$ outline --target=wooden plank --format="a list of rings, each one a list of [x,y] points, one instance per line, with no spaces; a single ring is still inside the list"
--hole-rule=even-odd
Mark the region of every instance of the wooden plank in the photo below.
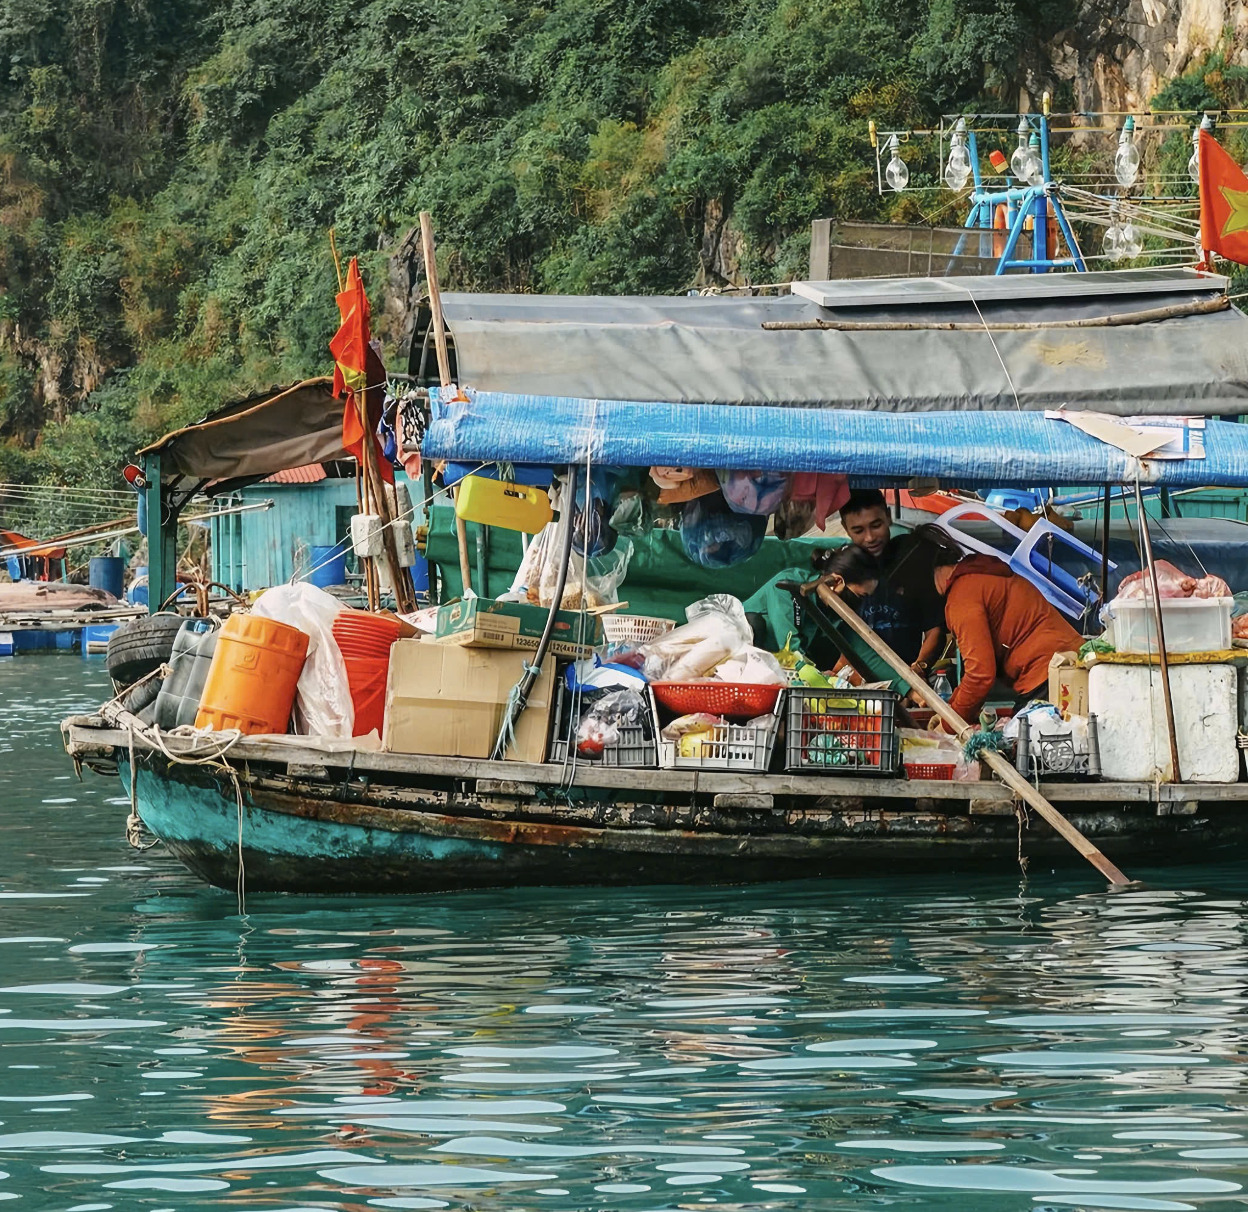
[[[922,798],[937,800],[978,800],[993,803],[1012,803],[1012,795],[1000,782],[910,782],[906,780],[692,771],[604,768],[578,765],[574,772],[573,785],[592,788],[710,794],[754,794],[828,798],[916,800]],[[570,781],[563,766],[364,751],[327,750],[293,737],[292,742],[245,737],[232,746],[227,756],[238,761],[271,762],[286,768],[290,764],[320,765],[340,771],[350,766],[356,773],[385,773],[551,785]],[[1194,800],[1198,802],[1247,802],[1248,783],[1224,784],[1198,783],[1160,786],[1150,783],[1089,782],[1044,784],[1051,799],[1065,804],[1140,804]],[[130,735],[123,729],[92,726],[84,721],[100,718],[79,716],[64,721],[71,743],[94,749],[111,746],[126,750]],[[164,735],[163,740],[172,753],[186,754],[207,749],[204,739]],[[136,732],[136,748],[153,750],[157,747]]]

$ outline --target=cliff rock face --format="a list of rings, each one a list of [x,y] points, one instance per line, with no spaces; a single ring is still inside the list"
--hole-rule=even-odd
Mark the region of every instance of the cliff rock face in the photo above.
[[[1067,85],[1072,89],[1075,109],[1089,111],[1145,111],[1152,97],[1175,77],[1197,66],[1224,41],[1231,58],[1246,67],[1248,44],[1248,6],[1239,0],[1121,0],[1113,5],[1102,0],[1081,0],[1073,26],[1053,39],[1046,50],[1050,82],[1028,72],[1019,104],[1024,109],[1033,108],[1049,83]]]

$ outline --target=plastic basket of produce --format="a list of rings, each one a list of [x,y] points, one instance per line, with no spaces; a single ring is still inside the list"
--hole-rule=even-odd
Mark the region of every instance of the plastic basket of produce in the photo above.
[[[675,624],[671,619],[650,616],[607,614],[601,616],[603,624],[606,643],[611,645],[644,644],[656,639],[674,628]]]
[[[956,763],[935,763],[903,762],[903,768],[906,778],[911,781],[953,781],[956,769]]]
[[[841,774],[864,773],[883,775],[894,773],[899,766],[899,739],[895,722],[895,709],[899,696],[893,691],[856,688],[835,688],[828,690],[792,688],[787,691],[787,739],[786,768],[789,772]]]
[[[734,771],[763,773],[768,770],[782,717],[783,697],[776,695],[773,709],[761,714],[767,718],[763,721],[733,721],[721,718],[674,740],[667,739],[663,734],[657,705],[658,698],[653,692],[652,701],[656,724],[658,764],[665,769],[694,769],[710,771]]]
[[[738,719],[751,719],[773,712],[784,686],[726,682],[713,679],[703,679],[694,681],[652,683],[652,689],[658,704],[677,714],[704,713]]]
[[[571,757],[581,764],[625,768],[656,768],[658,763],[655,718],[650,701],[639,725],[621,725],[617,727],[618,739],[599,748],[577,750],[578,719],[574,718],[573,708],[576,699],[580,708],[590,707],[607,692],[584,690],[578,697],[569,693],[562,675],[556,683],[552,730],[547,761],[564,764]]]

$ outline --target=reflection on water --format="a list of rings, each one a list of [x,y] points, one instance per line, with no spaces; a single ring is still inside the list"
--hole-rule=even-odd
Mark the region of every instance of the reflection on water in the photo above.
[[[60,752],[54,721],[105,696],[99,664],[54,656],[0,664],[7,795],[0,809],[0,1196],[17,1208],[235,1210],[505,1209],[1131,1209],[1165,1212],[1238,1207],[1246,1178],[1244,871],[1222,868],[1143,872],[1147,888],[1111,896],[1080,872],[1031,879],[950,877],[712,889],[538,890],[371,900],[252,897],[247,919],[234,917],[234,896],[204,888],[158,850],[136,855],[121,840],[125,804],[114,784],[92,777],[78,785]]]

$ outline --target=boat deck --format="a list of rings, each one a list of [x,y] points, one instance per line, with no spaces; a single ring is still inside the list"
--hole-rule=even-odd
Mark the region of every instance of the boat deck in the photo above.
[[[975,813],[1013,813],[1014,795],[999,781],[920,781],[862,776],[769,774],[605,767],[588,763],[542,764],[405,754],[312,743],[305,737],[244,737],[232,744],[227,754],[232,765],[279,766],[294,780],[326,779],[332,771],[357,779],[374,775],[423,779],[474,780],[478,793],[506,798],[528,799],[543,790],[583,789],[674,796],[712,797],[715,805],[767,808],[773,798],[863,801],[867,799],[944,803],[952,810]],[[1089,808],[1095,804],[1154,807],[1159,815],[1194,812],[1199,803],[1247,803],[1248,783],[1054,782],[1044,780],[1039,787],[1053,804]],[[132,733],[97,716],[80,716],[63,723],[69,755],[83,761],[129,748]],[[171,755],[192,757],[212,749],[212,740],[163,734],[162,743]],[[143,733],[134,732],[135,750],[160,752],[159,747]]]

